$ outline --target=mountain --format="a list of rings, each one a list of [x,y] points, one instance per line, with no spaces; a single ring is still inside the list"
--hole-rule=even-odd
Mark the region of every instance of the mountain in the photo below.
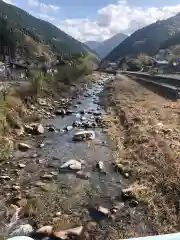
[[[91,50],[96,51],[97,48],[98,50],[98,48],[101,43],[97,41],[88,41],[83,43],[91,49]]]
[[[98,42],[92,41],[85,42],[86,45],[91,49],[95,51],[100,58],[104,58],[107,55],[116,47],[127,38],[127,35],[126,35],[122,33],[119,33],[114,36],[102,42]]]
[[[119,33],[114,36],[104,41],[100,44],[96,50],[97,54],[102,58],[104,58],[106,56],[115,48],[128,37],[128,36],[122,33]]]
[[[29,55],[33,56],[42,55],[42,53],[46,53],[46,55],[60,54],[69,53],[77,53],[81,52],[86,53],[90,51],[88,47],[82,43],[76,40],[50,23],[39,19],[34,17],[25,11],[15,6],[6,3],[0,0],[0,35],[4,42],[1,42],[0,47],[1,54],[4,50],[4,45],[10,44],[11,50],[18,46],[21,51],[25,52]],[[16,46],[12,46],[12,39]]]
[[[148,26],[138,30],[132,34],[132,35],[127,38],[112,51],[106,58],[106,60],[113,61],[117,60],[121,57],[126,56],[139,55],[137,54],[143,53],[147,54],[151,56],[155,55],[157,53],[161,43],[167,40],[172,36],[176,34],[180,29],[180,14],[176,15],[176,16],[169,18],[165,20],[159,21]]]

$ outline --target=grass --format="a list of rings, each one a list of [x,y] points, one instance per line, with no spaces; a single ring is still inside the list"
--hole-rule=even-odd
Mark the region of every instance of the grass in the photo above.
[[[147,218],[153,223],[156,234],[167,233],[180,231],[180,188],[180,163],[179,159],[180,149],[179,139],[180,135],[180,120],[179,122],[180,105],[179,101],[175,102],[165,99],[151,92],[137,83],[126,78],[118,76],[117,79],[108,86],[108,90],[103,97],[103,101],[106,108],[111,114],[108,120],[111,121],[111,126],[107,131],[116,144],[116,149],[114,153],[116,160],[130,169],[131,176],[129,180],[130,187],[133,187],[137,198],[148,204]],[[139,186],[143,187],[139,192]]]

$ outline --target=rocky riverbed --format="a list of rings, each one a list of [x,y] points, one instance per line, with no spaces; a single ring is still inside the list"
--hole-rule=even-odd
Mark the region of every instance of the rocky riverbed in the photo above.
[[[132,204],[131,190],[125,189],[128,177],[128,173],[115,164],[112,154],[112,149],[115,148],[113,143],[107,137],[105,132],[106,126],[103,120],[103,116],[108,114],[99,106],[99,95],[103,89],[105,82],[114,78],[110,75],[101,75],[98,82],[93,83],[91,87],[75,99],[73,99],[69,108],[64,108],[62,102],[58,108],[58,102],[55,109],[49,105],[51,112],[49,114],[46,100],[40,99],[40,103],[44,109],[44,114],[47,118],[40,124],[26,126],[24,130],[26,134],[18,138],[16,142],[16,151],[12,153],[8,160],[2,164],[0,170],[1,174],[0,179],[0,232],[3,239],[8,237],[25,235],[38,239],[56,237],[60,239],[117,239],[122,236],[123,226],[122,221],[124,212],[128,209],[130,215],[137,203]],[[66,100],[64,100],[64,106],[66,106]]]

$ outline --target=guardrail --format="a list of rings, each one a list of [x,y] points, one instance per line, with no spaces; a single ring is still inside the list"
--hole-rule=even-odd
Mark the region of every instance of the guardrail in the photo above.
[[[161,76],[157,76],[155,77],[148,74],[141,73],[135,72],[120,72],[123,74],[144,85],[154,92],[166,98],[173,99],[171,100],[176,100],[180,98],[180,80],[172,78],[162,78]]]

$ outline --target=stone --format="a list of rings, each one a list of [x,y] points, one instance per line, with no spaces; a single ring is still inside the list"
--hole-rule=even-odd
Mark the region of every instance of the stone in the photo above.
[[[39,105],[44,106],[48,105],[47,102],[47,100],[46,99],[38,98],[37,101],[39,104]]]
[[[54,132],[55,131],[55,127],[54,126],[50,126],[48,129],[49,132]]]
[[[35,232],[40,233],[41,233],[45,234],[50,235],[52,234],[53,226],[49,225],[45,226],[44,226],[40,228]]]
[[[3,180],[10,180],[11,179],[10,176],[6,175],[2,175],[1,177],[0,175],[0,179]]]
[[[109,216],[109,209],[101,206],[98,206],[97,209],[97,211],[107,216],[108,214]]]
[[[69,235],[73,235],[80,236],[83,230],[83,226],[79,226],[79,227],[69,229],[60,231],[53,232],[53,236],[57,237],[61,239],[69,239],[68,236]]]
[[[20,164],[19,162],[18,167],[22,169],[23,167],[24,169],[26,165],[21,163]]]
[[[44,132],[44,128],[42,124],[34,124],[33,127],[33,133],[36,134],[43,134]]]
[[[16,237],[8,238],[6,239],[8,240],[35,240],[33,238],[26,236],[14,236]]]
[[[12,189],[15,190],[19,191],[21,189],[19,185],[14,185],[13,184]]]
[[[46,144],[42,143],[40,144],[39,145],[40,149],[41,148],[45,147],[45,145]]]
[[[55,213],[55,217],[60,217],[62,214],[60,211]]]
[[[53,175],[47,174],[44,174],[44,175],[40,177],[44,179],[51,180],[53,177]]]
[[[105,167],[103,162],[101,161],[100,161],[96,164],[96,168],[97,168],[101,171],[105,171]]]
[[[59,109],[61,110],[56,110],[55,114],[57,115],[61,115],[62,116],[66,115],[66,110],[64,109]]]
[[[90,178],[90,173],[84,172],[82,171],[78,171],[76,174],[76,176],[82,179],[85,179],[86,180]]]
[[[66,114],[69,115],[73,114],[73,111],[72,110],[68,110],[67,109]]]
[[[73,139],[73,140],[78,141],[92,140],[95,139],[95,132],[93,131],[79,131],[75,133]]]
[[[73,129],[73,126],[68,126],[64,128],[66,129],[64,130],[69,131]]]
[[[23,224],[25,225],[21,225],[10,234],[11,237],[18,236],[27,236],[31,233],[33,232],[33,227],[29,224]]]
[[[19,143],[18,146],[19,150],[23,151],[27,151],[27,150],[31,149],[31,146],[25,143]]]
[[[26,206],[28,201],[26,200],[28,199],[23,198],[21,199],[19,199],[16,203],[16,204],[18,207],[22,207]]]
[[[81,170],[82,166],[81,162],[80,162],[76,160],[70,160],[68,161],[59,167],[62,169],[66,169],[65,168],[73,170]]]
[[[7,209],[6,213],[6,217],[8,217],[8,218],[13,216],[20,208],[18,206],[11,204],[9,208]]]
[[[116,203],[112,208],[111,211],[112,213],[116,213],[124,207],[124,202],[120,202]]]

